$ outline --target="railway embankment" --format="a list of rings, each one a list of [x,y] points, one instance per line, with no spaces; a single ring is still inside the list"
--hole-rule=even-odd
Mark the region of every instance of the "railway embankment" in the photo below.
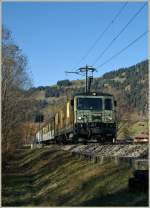
[[[72,152],[72,154],[89,160],[94,162],[102,164],[109,161],[110,162],[114,162],[119,165],[120,164],[128,165],[132,167],[134,167],[137,160],[141,159],[141,161],[143,160],[144,169],[145,168],[149,169],[148,168],[148,145],[146,144],[120,144],[122,145],[116,144],[117,145],[111,144],[104,144],[106,145],[98,144],[90,144],[86,145],[69,145],[65,146],[63,145],[59,147],[63,150]]]
[[[26,149],[20,149],[15,153],[14,158],[10,158],[9,165],[7,169],[3,171],[2,180],[2,205],[5,206],[75,206],[148,206],[148,193],[138,192],[128,192],[128,180],[132,173],[132,168],[129,166],[125,166],[122,164],[118,164],[113,161],[106,161],[102,164],[98,163],[94,163],[81,157],[75,156],[75,149],[78,153],[79,147],[75,146],[63,146],[64,150],[60,149],[60,146],[52,145],[46,148]],[[95,146],[89,145],[91,151],[94,150]],[[84,153],[88,152],[83,144]]]

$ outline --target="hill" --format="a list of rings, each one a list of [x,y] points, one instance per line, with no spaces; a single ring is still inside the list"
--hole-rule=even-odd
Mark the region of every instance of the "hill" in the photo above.
[[[91,89],[95,91],[109,92],[115,95],[117,100],[120,102],[120,94],[125,105],[130,106],[135,112],[139,114],[147,117],[148,111],[148,59],[137,64],[127,68],[123,68],[113,71],[106,73],[101,77],[95,78],[92,84]],[[63,81],[58,81],[56,85],[52,86],[46,86],[44,87],[42,86],[35,88],[30,89],[33,93],[34,98],[39,101],[41,105],[41,110],[42,108],[44,112],[50,106],[56,105],[63,102],[66,98],[72,96],[78,92],[84,92],[84,87],[85,81],[83,80],[72,81],[66,80],[61,80]]]
[[[73,156],[69,151],[58,150],[54,145],[48,148],[29,150],[31,149],[20,149],[16,150],[15,154],[10,158],[7,166],[7,170],[3,171],[2,180],[2,205],[5,206],[148,206],[148,195],[144,193],[130,193],[128,190],[128,180],[131,175],[132,170],[127,166],[119,165],[119,166],[112,162],[107,162],[102,165],[95,163]]]

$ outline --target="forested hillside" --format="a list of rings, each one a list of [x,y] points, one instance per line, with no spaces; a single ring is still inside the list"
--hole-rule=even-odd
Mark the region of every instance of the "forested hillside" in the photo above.
[[[147,60],[135,65],[134,65],[128,68],[124,68],[104,74],[101,80],[101,82],[99,78],[95,83],[95,89],[101,89],[105,90],[105,88],[109,89],[110,87],[118,91],[121,91],[121,93],[123,97],[125,103],[133,108],[138,112],[140,112],[144,114],[147,114],[148,108],[148,62]]]
[[[92,85],[92,91],[97,91],[113,93],[120,106],[124,106],[127,110],[127,108],[140,115],[147,117],[148,111],[148,59],[137,64],[127,68],[123,68],[113,71],[106,73],[102,76],[94,79]],[[33,94],[40,104],[42,110],[48,112],[47,109],[50,109],[50,106],[53,106],[63,102],[66,98],[72,96],[78,92],[84,92],[84,87],[85,81],[83,80],[72,81],[66,80],[61,80],[63,81],[58,81],[56,85],[52,86],[42,86],[35,88],[30,89]]]

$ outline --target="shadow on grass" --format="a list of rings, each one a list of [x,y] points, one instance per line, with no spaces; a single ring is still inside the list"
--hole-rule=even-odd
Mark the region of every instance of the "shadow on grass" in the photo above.
[[[32,176],[25,175],[16,173],[16,174],[3,175],[2,180],[2,205],[5,206],[15,206],[30,205],[32,201],[33,188],[32,187]]]
[[[119,191],[111,194],[108,194],[104,196],[97,196],[85,201],[78,205],[81,206],[148,206],[148,194],[140,192],[132,193],[129,192],[128,189],[123,189]]]
[[[22,152],[22,156],[20,155],[17,162],[20,165],[15,168],[16,173],[10,172],[4,175],[3,173],[2,186],[3,206],[79,206],[148,206],[148,196],[143,193],[129,193],[127,189],[126,189],[128,181],[129,172],[128,168],[126,168],[119,166],[119,168],[110,163],[102,165],[96,164],[92,164],[88,162],[80,160],[76,158],[67,152],[59,151],[55,149],[49,149],[35,150],[26,152]],[[12,167],[11,171],[14,171],[14,165]]]
[[[87,173],[86,174],[86,169],[83,169],[83,165],[79,163],[78,164],[78,171],[80,168],[80,170],[77,175],[76,169],[76,165],[70,172],[68,172],[69,168],[68,166],[62,173],[61,168],[55,174],[55,178],[51,181],[50,180],[51,178],[52,180],[52,175],[48,180],[44,180],[42,185],[40,182],[41,187],[46,188],[47,186],[47,191],[45,191],[43,196],[46,198],[43,200],[43,204],[45,200],[46,201],[51,203],[51,202],[55,203],[55,206],[75,206],[79,204],[82,200],[82,197],[90,198],[91,195],[98,192],[102,194],[104,191],[103,187],[99,187],[102,186],[101,180],[102,181],[106,180],[107,177],[111,177],[111,180],[115,180],[111,176],[116,174],[117,170],[116,168],[106,174],[105,172],[101,175],[89,175],[87,179],[86,177]],[[56,183],[57,185],[55,188],[51,189],[51,183]],[[88,170],[92,172],[95,170],[91,169],[93,170]],[[48,181],[49,179],[49,185],[48,186]],[[76,183],[73,182],[74,181],[76,181]],[[101,185],[99,186],[96,185]]]

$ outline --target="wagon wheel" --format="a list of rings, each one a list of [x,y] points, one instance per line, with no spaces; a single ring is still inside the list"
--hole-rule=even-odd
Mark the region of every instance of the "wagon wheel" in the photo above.
[[[74,136],[72,140],[72,143],[77,144],[78,142],[78,136]]]

